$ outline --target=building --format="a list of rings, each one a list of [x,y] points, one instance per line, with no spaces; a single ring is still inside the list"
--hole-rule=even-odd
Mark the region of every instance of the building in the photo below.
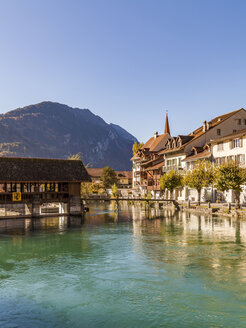
[[[83,206],[81,201],[80,190],[81,182],[91,180],[82,162],[78,160],[46,159],[32,158],[12,158],[2,157],[0,160],[0,204],[4,205],[25,204],[25,214],[31,216],[39,216],[41,213],[41,205],[45,203],[59,203],[60,213],[67,214],[81,214],[83,211]]]
[[[211,140],[217,140],[228,135],[228,134],[235,133],[246,128],[246,111],[242,107],[241,109],[219,116],[209,121],[204,121],[202,125],[199,128],[187,135],[180,135],[176,137],[172,137],[168,139],[166,146],[163,150],[159,152],[159,156],[163,156],[164,165],[163,163],[163,172],[167,172],[170,170],[176,170],[182,173],[187,169],[191,169],[198,160],[207,159],[212,159],[210,144]],[[175,199],[180,200],[197,200],[197,192],[194,190],[184,187],[175,190]],[[212,200],[213,196],[212,190],[205,189],[202,193],[202,200]],[[167,192],[166,197],[171,197]]]
[[[245,129],[233,133],[218,139],[211,141],[212,154],[213,162],[217,165],[223,164],[228,162],[233,161],[239,165],[244,168],[246,167],[245,163],[246,149],[246,127]],[[235,202],[235,196],[232,190],[219,195],[220,199],[228,202]],[[244,185],[242,194],[240,199],[241,203],[246,203],[246,189]]]
[[[160,196],[161,192],[160,185],[160,177],[162,173],[163,162],[163,158],[159,154],[160,151],[164,149],[167,142],[170,137],[170,129],[169,124],[168,117],[166,114],[166,117],[164,133],[159,135],[156,131],[152,137],[145,143],[131,159],[133,163],[133,187],[136,194],[146,195],[148,192],[152,192],[152,196]]]
[[[122,188],[132,188],[132,171],[115,171],[117,179],[117,182],[118,188],[124,189]],[[100,184],[102,183],[101,177],[103,170],[103,168],[87,168],[87,171],[91,178],[92,182],[94,182]]]
[[[132,171],[116,171],[116,174],[118,182],[118,187],[122,189],[127,188],[132,188]]]

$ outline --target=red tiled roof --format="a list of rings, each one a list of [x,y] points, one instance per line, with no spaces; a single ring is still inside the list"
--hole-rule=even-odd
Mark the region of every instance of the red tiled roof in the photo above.
[[[165,149],[159,152],[158,154],[161,155],[167,153],[178,151],[184,149],[184,148],[188,142],[187,143],[179,147],[174,148],[170,149]]]
[[[163,158],[161,157],[157,157],[159,158],[152,159],[146,162],[141,163],[141,166],[145,166],[150,164],[154,162],[157,162],[155,164],[163,161]]]
[[[199,128],[188,135],[186,135],[190,137],[194,136],[191,140],[182,145],[182,146],[170,149],[166,149],[159,152],[159,155],[166,153],[177,151],[184,149],[187,145],[207,132],[206,130],[204,133],[203,128],[203,126],[199,127]],[[218,125],[238,112],[245,109],[241,108],[239,109],[234,111],[217,117],[208,122],[210,123],[210,129]]]
[[[87,168],[87,171],[90,176],[96,178],[96,177],[100,177],[102,173],[103,168]]]
[[[210,121],[207,121],[211,123],[211,128],[218,125],[219,124],[235,114],[241,110],[245,108],[240,108],[240,109],[230,112],[226,114],[221,115],[215,118]],[[201,134],[205,133],[203,131],[203,126],[200,127],[192,133],[190,135],[194,134],[195,135],[202,133]]]
[[[137,154],[133,154],[135,155],[130,159],[132,161],[138,159],[140,159],[138,155]]]
[[[204,151],[194,155],[188,156],[184,159],[182,160],[185,161],[193,160],[197,159],[202,158],[207,158],[211,156],[211,152],[206,150]]]
[[[164,167],[164,163],[162,160],[162,162],[155,165],[146,169],[146,171],[150,171],[160,169],[163,165]]]
[[[87,168],[87,171],[90,176],[94,178],[100,178],[102,174],[103,168]],[[123,178],[132,179],[132,171],[115,171],[116,175],[118,179]]]
[[[170,136],[168,133],[164,133],[164,134],[159,135],[156,137],[152,137],[146,142],[142,148],[142,149],[146,148],[151,152],[155,152],[159,151],[165,147],[166,142]]]
[[[196,146],[191,149],[194,150],[194,152],[199,153],[203,152],[204,148],[205,147],[203,147]]]
[[[132,179],[132,171],[115,171],[117,176],[117,178],[123,178]]]

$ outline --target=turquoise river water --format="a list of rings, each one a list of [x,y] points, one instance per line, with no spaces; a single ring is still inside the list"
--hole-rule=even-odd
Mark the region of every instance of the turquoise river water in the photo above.
[[[186,213],[175,213],[171,211],[151,209],[148,214],[136,207],[123,204],[119,214],[112,208],[102,204],[92,206],[84,221],[78,218],[51,218],[31,220],[18,220],[0,221],[0,328],[21,327],[26,328],[35,327],[87,327],[171,327],[224,327],[237,328],[246,327],[246,222],[219,217],[208,217]]]

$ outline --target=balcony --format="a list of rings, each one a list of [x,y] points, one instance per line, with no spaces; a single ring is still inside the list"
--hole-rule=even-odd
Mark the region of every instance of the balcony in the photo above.
[[[160,186],[147,186],[147,190],[149,191],[153,191],[151,190],[156,191],[160,191],[161,190]]]
[[[170,165],[168,166],[164,166],[163,168],[163,172],[167,172],[171,170],[179,171],[184,169],[182,167],[181,165]]]

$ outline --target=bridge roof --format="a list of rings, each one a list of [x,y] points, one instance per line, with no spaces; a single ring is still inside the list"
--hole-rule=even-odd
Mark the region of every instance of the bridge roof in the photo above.
[[[32,158],[20,158],[0,157],[0,182],[75,182],[90,181],[90,178],[81,160],[46,159]]]

